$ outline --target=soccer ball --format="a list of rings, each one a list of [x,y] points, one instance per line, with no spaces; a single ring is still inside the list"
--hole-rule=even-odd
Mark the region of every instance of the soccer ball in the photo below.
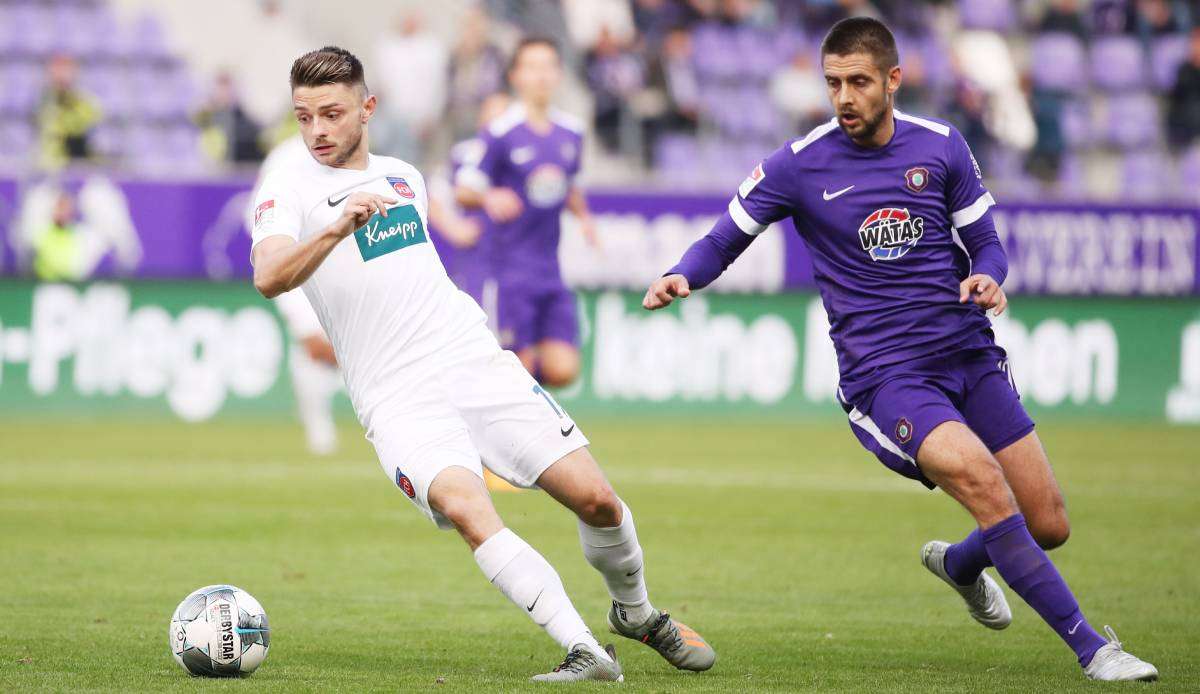
[[[267,655],[270,633],[267,616],[259,602],[247,592],[231,585],[212,585],[198,589],[186,597],[175,610],[170,623],[169,636],[170,648],[176,662],[193,676],[228,677],[249,675],[261,665]]]

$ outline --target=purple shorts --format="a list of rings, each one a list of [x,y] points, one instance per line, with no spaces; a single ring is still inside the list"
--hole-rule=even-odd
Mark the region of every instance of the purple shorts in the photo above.
[[[1009,371],[1006,354],[1000,347],[970,349],[885,368],[876,384],[849,402],[839,394],[839,399],[849,418],[851,429],[863,446],[893,471],[921,482],[930,488],[935,486],[920,471],[915,461],[924,438],[938,425],[947,421],[958,421],[968,426],[993,453],[1003,449],[1030,433],[1034,428],[1034,423],[1023,407]]]
[[[534,287],[501,281],[498,287],[496,307],[496,318],[501,347],[516,352],[546,340],[555,340],[578,345],[578,320],[576,298],[571,290],[564,286]]]

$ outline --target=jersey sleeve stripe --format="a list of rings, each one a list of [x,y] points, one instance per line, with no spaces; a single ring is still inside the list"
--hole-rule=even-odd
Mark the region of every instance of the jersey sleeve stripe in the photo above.
[[[745,233],[751,236],[757,236],[767,229],[767,225],[761,224],[754,220],[745,209],[742,205],[738,197],[734,196],[728,206],[728,212],[737,226]]]
[[[952,212],[951,219],[953,226],[957,228],[962,228],[980,219],[988,209],[996,203],[990,193],[985,192],[976,201],[966,208]]]

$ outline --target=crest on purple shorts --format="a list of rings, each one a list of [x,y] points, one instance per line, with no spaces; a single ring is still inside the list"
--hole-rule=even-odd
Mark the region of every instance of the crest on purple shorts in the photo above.
[[[895,437],[901,444],[906,443],[910,441],[912,436],[912,423],[905,417],[901,417],[896,424]]]

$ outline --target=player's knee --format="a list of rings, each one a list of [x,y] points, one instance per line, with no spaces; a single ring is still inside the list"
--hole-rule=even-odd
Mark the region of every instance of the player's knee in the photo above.
[[[1060,513],[1048,521],[1039,522],[1031,531],[1034,538],[1043,549],[1050,550],[1061,546],[1066,543],[1070,535],[1070,525],[1065,513]]]
[[[577,378],[579,374],[579,364],[578,359],[562,358],[564,359],[544,360],[540,363],[538,374],[543,385],[556,388],[566,387],[572,384]]]
[[[999,464],[989,458],[981,458],[964,464],[950,476],[958,495],[969,509],[983,511],[1001,518],[1017,512],[1016,504]]]
[[[610,487],[606,485],[589,492],[576,509],[578,517],[586,524],[595,527],[615,527],[621,523],[622,506],[621,501]]]

